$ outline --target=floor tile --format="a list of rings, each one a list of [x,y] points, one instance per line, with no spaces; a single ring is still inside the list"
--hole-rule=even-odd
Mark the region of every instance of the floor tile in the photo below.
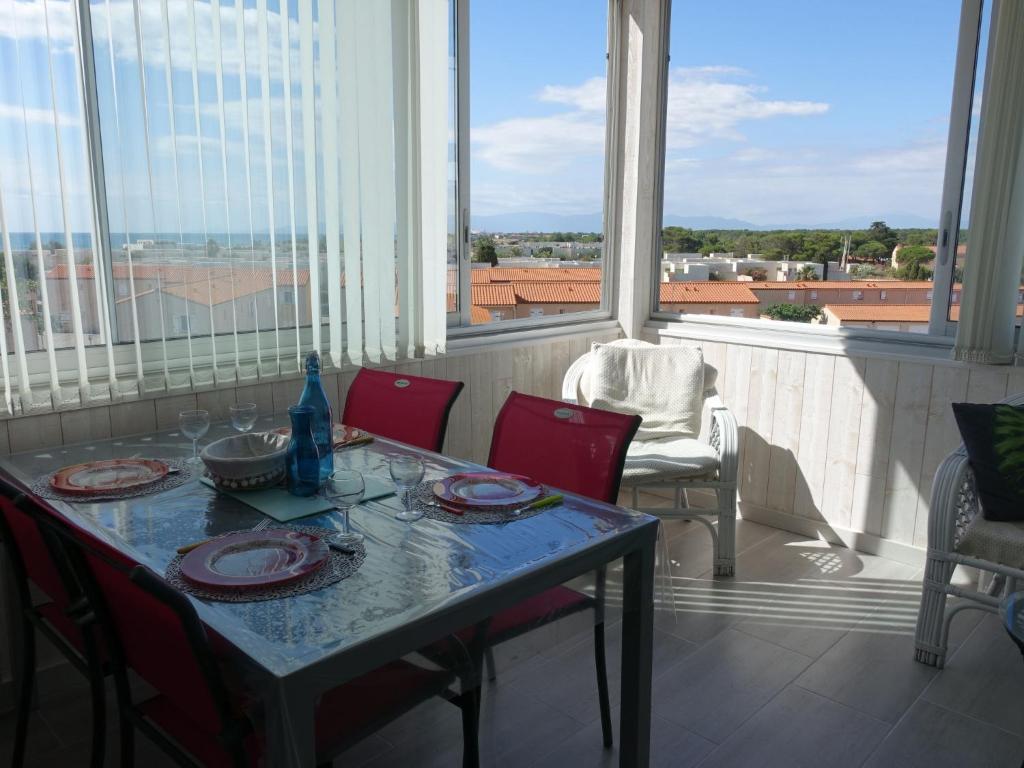
[[[1020,694],[1024,686],[1024,662],[1018,649],[1006,632],[995,615],[987,615],[924,692],[924,699],[954,711],[986,722],[1024,737],[1024,697]]]
[[[688,730],[654,715],[651,730],[651,768],[689,768],[698,764],[715,747],[713,743]],[[618,768],[619,762],[617,738],[611,749],[604,749],[600,722],[596,721],[563,742],[552,751],[540,758],[531,768],[573,768],[578,765],[590,768]],[[613,706],[612,717],[617,735],[618,729],[619,709]]]
[[[859,766],[891,730],[888,724],[791,685],[785,689],[734,733],[701,764],[702,768],[725,768],[768,765],[789,766],[828,766],[838,768]]]
[[[1024,757],[1024,739],[1014,735],[925,701],[918,701],[865,763],[866,768],[1017,768]]]
[[[812,662],[807,657],[735,631],[727,630],[710,643],[692,654],[657,678],[653,687],[654,711],[661,717],[689,729],[710,740],[720,743],[804,670]]]
[[[938,671],[916,662],[914,656],[913,636],[905,633],[894,633],[875,626],[864,626],[853,629],[809,667],[797,680],[797,685],[833,700],[890,723],[895,723],[916,699]]]
[[[533,666],[514,682],[513,686],[571,716],[582,723],[590,723],[600,717],[593,639],[588,638],[545,663]],[[668,669],[696,649],[695,645],[656,629],[654,645],[654,667],[657,673]],[[621,648],[621,627],[616,625],[606,631],[606,654],[610,701],[613,705],[618,703],[620,694]]]

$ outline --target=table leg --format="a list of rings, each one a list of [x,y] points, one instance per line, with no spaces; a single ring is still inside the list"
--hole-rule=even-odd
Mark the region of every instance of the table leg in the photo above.
[[[620,768],[646,768],[649,763],[650,742],[653,635],[655,541],[653,537],[638,549],[624,557],[622,638],[620,737]]]
[[[284,768],[313,768],[316,764],[315,739],[315,702],[308,692],[295,690],[295,685],[280,684],[277,691],[266,699],[266,765]]]

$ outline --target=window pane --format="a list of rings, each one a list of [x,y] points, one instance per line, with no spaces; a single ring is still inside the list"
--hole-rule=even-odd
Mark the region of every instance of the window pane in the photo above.
[[[956,237],[956,248],[948,320],[958,321],[962,291],[963,276],[969,249],[969,223],[980,120],[989,33],[992,6],[992,2],[986,2],[983,7],[978,56],[975,77],[964,176],[964,190]],[[1021,308],[1018,308],[1018,321],[1019,325]]]
[[[457,29],[456,0],[449,0],[449,107],[448,180],[448,200],[447,277],[447,309],[448,313],[457,312],[459,305],[459,250],[458,217],[459,192],[458,187],[458,118],[457,103],[458,89],[457,48],[458,44]]]
[[[530,0],[518,3],[473,2],[470,14],[470,104],[472,245],[471,308],[473,324],[564,314],[599,309],[601,300],[606,94],[607,3],[596,0],[565,0],[556,3]]]
[[[795,2],[744,4],[741,16],[734,5],[675,0],[672,15],[660,300],[661,311],[818,322],[835,326],[927,332],[960,11],[960,0],[890,2],[865,0],[853,11],[847,4]]]
[[[3,213],[10,240],[13,275],[3,268],[4,318],[9,350],[14,351],[14,322],[7,287],[16,285],[21,334],[26,352],[74,347],[74,303],[68,274],[76,272],[83,278],[76,284],[85,345],[102,344],[93,271],[92,207],[81,96],[77,74],[79,62],[71,35],[74,24],[71,2],[0,2],[0,189],[3,193]]]

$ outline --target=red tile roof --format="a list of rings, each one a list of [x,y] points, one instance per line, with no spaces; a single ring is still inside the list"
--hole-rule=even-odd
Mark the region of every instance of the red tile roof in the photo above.
[[[826,304],[823,309],[842,321],[877,322],[902,322],[925,323],[929,321],[931,304]]]
[[[749,287],[750,283],[715,281],[675,281],[659,283],[660,304],[758,304],[759,300]]]
[[[560,281],[575,282],[600,282],[602,271],[599,267],[588,268],[584,267],[567,268],[545,267],[515,268],[492,268],[475,268],[471,273],[471,283],[500,282],[520,282],[529,281],[552,282]]]
[[[483,307],[472,305],[471,308],[471,325],[491,323],[492,319],[491,313]]]
[[[513,306],[517,303],[515,293],[512,286],[508,284],[473,284],[471,288],[472,294],[472,305],[485,306]]]
[[[821,281],[768,281],[747,283],[752,290],[790,290],[799,289],[822,290],[851,289],[882,289],[886,290],[931,288],[933,283],[928,281],[883,280],[860,281],[856,280],[846,281],[839,280]]]
[[[518,303],[533,304],[539,303],[554,304],[571,304],[576,303],[599,304],[601,296],[601,285],[597,282],[517,282],[511,284]]]

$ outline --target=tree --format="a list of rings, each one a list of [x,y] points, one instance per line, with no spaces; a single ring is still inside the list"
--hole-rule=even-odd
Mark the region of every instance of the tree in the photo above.
[[[811,265],[803,265],[797,272],[797,280],[802,281],[815,281],[819,280],[816,270]]]
[[[857,247],[853,254],[859,260],[871,262],[880,262],[888,258],[892,251],[886,247],[886,245],[877,240],[870,240]]]
[[[822,315],[822,310],[817,305],[802,305],[786,303],[779,303],[768,306],[762,313],[773,320],[809,323]]]
[[[493,238],[489,236],[483,236],[476,239],[473,245],[473,261],[480,263],[487,262],[493,267],[498,267],[498,258]]]
[[[899,234],[888,226],[884,221],[874,221],[870,226],[868,232],[870,239],[882,243],[886,248],[890,254],[899,241]]]
[[[915,246],[906,246],[899,249],[897,258],[898,266],[894,272],[895,276],[907,280],[929,280],[932,276],[932,270],[927,264],[934,260],[934,254],[925,246],[917,245]]]
[[[690,253],[697,252],[700,246],[700,241],[690,229],[679,227],[665,227],[662,234],[663,240],[663,251],[670,253]]]
[[[751,268],[742,271],[738,274],[748,276],[755,282],[762,282],[767,281],[768,274],[766,269],[762,268]]]

